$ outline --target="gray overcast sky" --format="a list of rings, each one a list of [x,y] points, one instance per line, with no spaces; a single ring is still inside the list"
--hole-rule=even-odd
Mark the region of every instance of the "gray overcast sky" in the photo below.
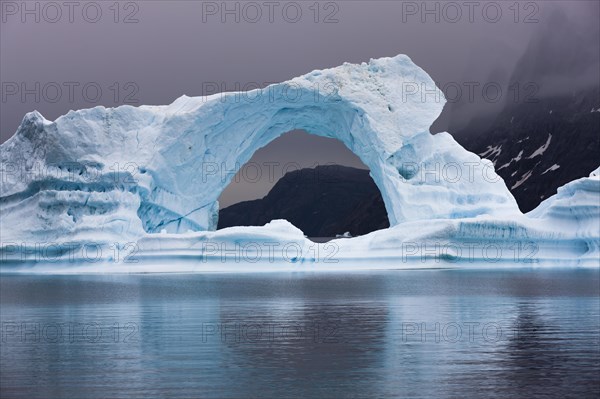
[[[227,2],[228,9],[239,10],[238,14],[223,14],[222,2],[182,1],[122,1],[115,7],[115,1],[79,1],[71,10],[61,2],[15,2],[2,0],[2,21],[0,29],[0,78],[2,82],[0,137],[2,142],[14,134],[24,114],[35,109],[52,120],[72,109],[118,105],[130,100],[142,104],[168,104],[181,95],[203,95],[207,84],[216,83],[228,91],[248,85],[282,81],[313,70],[403,53],[408,55],[440,84],[473,82],[505,84],[531,44],[551,49],[553,45],[543,42],[559,37],[563,46],[585,49],[584,69],[575,71],[565,68],[561,76],[539,77],[540,93],[553,91],[554,81],[562,91],[576,84],[598,83],[600,42],[599,33],[600,9],[597,1],[520,1],[476,2],[471,10],[461,2],[345,1],[319,2],[317,8],[314,1],[274,2],[271,15],[264,2]],[[447,107],[434,130],[446,130],[450,119],[468,120],[478,112],[493,112],[493,105],[480,100],[478,91],[474,101],[467,101],[466,90],[458,103]],[[295,135],[294,148],[299,160],[314,147],[314,141]],[[423,6],[435,12],[422,16]],[[22,97],[24,88],[35,92]],[[335,147],[327,153],[334,160]],[[95,100],[98,86],[103,93]],[[59,96],[56,90],[57,85],[63,88]],[[268,150],[262,158],[270,158]],[[257,15],[257,5],[263,15]],[[348,165],[355,161],[347,157]]]

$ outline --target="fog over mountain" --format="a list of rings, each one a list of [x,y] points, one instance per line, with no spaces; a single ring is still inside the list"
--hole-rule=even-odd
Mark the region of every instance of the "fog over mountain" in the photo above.
[[[508,85],[524,88],[530,83],[529,90],[522,90],[519,101],[509,97],[491,113],[484,113],[466,123],[456,115],[451,121],[449,129],[461,144],[470,150],[494,161],[497,172],[501,175],[516,198],[522,211],[530,211],[542,201],[556,193],[557,188],[568,182],[586,176],[597,167],[600,148],[600,70],[597,63],[598,41],[600,31],[597,25],[574,24],[570,35],[566,35],[564,30],[556,27],[566,26],[569,21],[563,9],[555,9],[549,17],[549,23],[543,26],[530,41],[527,49],[510,75]]]
[[[524,51],[512,69],[504,69],[499,66],[490,72],[487,82],[497,82],[504,91],[497,102],[491,100],[495,94],[492,89],[487,99],[482,95],[471,102],[465,95],[455,102],[450,101],[446,106],[443,113],[433,126],[432,131],[448,131],[457,137],[485,132],[503,109],[546,99],[572,95],[584,91],[596,89],[600,83],[600,30],[598,4],[594,2],[589,2],[589,13],[568,16],[569,10],[558,7],[548,10],[547,18],[532,35]],[[455,94],[448,89],[449,97]],[[499,49],[500,55],[505,51]],[[464,81],[469,81],[466,75]]]

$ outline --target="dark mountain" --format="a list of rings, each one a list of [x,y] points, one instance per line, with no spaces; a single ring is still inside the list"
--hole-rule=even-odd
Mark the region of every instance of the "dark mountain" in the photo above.
[[[320,166],[313,169],[304,169],[288,173],[278,181],[269,193],[261,199],[239,203],[220,210],[218,228],[241,226],[263,225],[274,219],[286,219],[304,232],[308,237],[330,237],[347,232],[354,236],[389,227],[389,223],[380,192],[370,176],[369,171],[336,165]]]
[[[533,209],[543,200],[555,194],[558,187],[578,178],[585,177],[600,165],[600,90],[597,88],[575,93],[571,95],[540,99],[536,102],[507,106],[499,115],[490,127],[475,134],[475,130],[466,134],[456,136],[457,140],[467,149],[493,161],[497,172],[506,182],[523,212],[527,212]]]
[[[586,176],[600,165],[600,78],[597,42],[599,32],[597,23],[593,24],[592,35],[580,26],[572,26],[572,37],[578,37],[579,45],[575,46],[557,26],[569,26],[569,21],[563,10],[556,9],[547,17],[549,22],[532,37],[528,47],[509,77],[503,98],[504,102],[496,112],[473,119],[466,127],[449,129],[459,143],[469,150],[493,161],[497,172],[506,182],[523,212],[531,211],[543,200],[555,194],[558,187],[573,180]],[[519,96],[515,96],[515,87],[519,87]]]

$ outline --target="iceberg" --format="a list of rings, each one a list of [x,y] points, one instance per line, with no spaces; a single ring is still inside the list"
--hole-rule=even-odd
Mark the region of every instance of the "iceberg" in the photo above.
[[[74,264],[81,261],[106,262],[114,265],[100,270],[144,270],[183,271],[227,268],[240,262],[222,257],[224,253],[243,251],[258,263],[276,264],[277,260],[289,260],[289,264],[318,264],[325,252],[325,260],[360,262],[406,259],[408,263],[438,261],[455,264],[465,259],[465,248],[474,262],[496,259],[489,251],[501,250],[497,261],[514,262],[514,252],[525,252],[532,260],[597,266],[600,185],[596,175],[570,183],[528,215],[523,215],[503,180],[496,173],[491,162],[465,150],[448,133],[430,134],[429,128],[444,108],[445,98],[428,74],[403,55],[317,71],[251,92],[222,93],[203,97],[180,97],[170,105],[87,109],[72,111],[51,122],[35,111],[26,115],[14,136],[0,146],[0,236],[0,254],[5,265],[59,263],[68,258]],[[259,149],[286,132],[301,128],[309,133],[339,139],[368,166],[384,200],[391,227],[365,236],[315,244],[306,239],[301,231],[285,221],[274,221],[262,227],[237,227],[216,231],[219,205],[217,199],[237,171]],[[187,261],[187,266],[160,266],[173,259]],[[510,254],[501,248],[519,247]],[[340,262],[326,262],[336,270]],[[473,241],[484,244],[476,251]]]

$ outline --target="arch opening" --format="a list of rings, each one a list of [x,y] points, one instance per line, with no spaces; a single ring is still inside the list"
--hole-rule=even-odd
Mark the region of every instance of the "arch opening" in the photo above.
[[[390,225],[381,192],[371,177],[368,166],[338,139],[311,134],[304,130],[294,130],[283,134],[255,152],[247,163],[236,166],[236,173],[226,171],[233,176],[219,197],[219,214],[218,229],[237,226],[261,226],[275,219],[285,219],[301,230],[309,239],[322,242],[333,238],[363,235],[376,230],[386,228]]]

